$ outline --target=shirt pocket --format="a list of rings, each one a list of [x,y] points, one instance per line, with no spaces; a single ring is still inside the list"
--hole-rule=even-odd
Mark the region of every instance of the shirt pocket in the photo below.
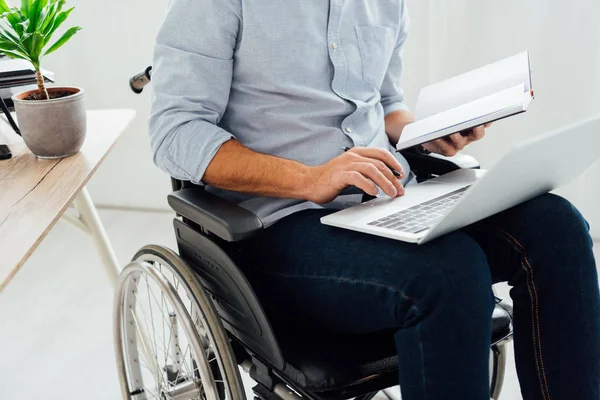
[[[362,65],[362,76],[364,80],[379,89],[381,87],[395,44],[395,31],[391,28],[379,25],[361,25],[355,27],[358,44]]]

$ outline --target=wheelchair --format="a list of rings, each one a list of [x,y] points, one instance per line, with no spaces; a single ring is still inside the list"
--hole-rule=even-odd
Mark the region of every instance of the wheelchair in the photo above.
[[[229,255],[233,245],[260,233],[264,228],[260,219],[250,211],[205,191],[203,187],[172,179],[173,192],[168,196],[168,203],[176,214],[173,224],[179,253],[160,246],[150,245],[140,249],[120,275],[114,303],[114,340],[122,397],[129,400],[242,400],[247,399],[239,370],[248,374],[256,384],[252,389],[255,400],[372,400],[379,392],[392,399],[386,390],[398,384],[398,360],[392,334],[385,332],[363,335],[314,335],[303,332],[276,333],[247,279]],[[490,398],[498,399],[503,385],[505,365],[505,347],[512,339],[512,307],[498,300],[493,316],[493,333],[490,339]],[[408,151],[404,154],[419,179],[425,179],[461,168],[479,168],[474,159],[464,155],[460,161]],[[149,68],[134,81],[142,86],[150,81]]]

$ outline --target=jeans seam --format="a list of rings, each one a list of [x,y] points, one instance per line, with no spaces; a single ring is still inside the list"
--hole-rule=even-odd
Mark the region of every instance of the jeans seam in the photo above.
[[[393,286],[380,282],[357,279],[346,278],[333,276],[329,276],[293,274],[287,274],[251,268],[254,271],[268,275],[277,276],[285,278],[295,279],[302,278],[307,279],[343,282],[352,283],[357,283],[381,287],[396,293],[398,293],[404,298],[410,301],[415,309],[417,309],[417,303],[415,299],[409,296],[402,290]]]
[[[532,321],[534,348],[534,353],[536,353],[536,367],[544,400],[550,400],[551,398],[548,384],[544,366],[540,332],[539,313],[539,299],[534,279],[534,272],[524,247],[516,238],[501,228],[484,225],[479,225],[478,228],[481,229],[485,227],[489,229],[498,236],[506,240],[511,247],[521,255],[523,260],[520,265],[525,271],[528,277],[527,285],[530,296],[532,310]],[[538,349],[539,351],[539,363],[538,360]],[[541,376],[540,373],[540,365],[541,367]],[[535,308],[534,305],[534,298],[535,300]]]
[[[539,345],[539,338],[536,334],[536,329],[539,325],[535,320],[535,311],[536,309],[534,301],[534,295],[530,284],[530,280],[528,279],[526,281],[530,299],[532,318],[532,336],[534,344],[534,351],[536,366],[537,373],[540,384],[540,386],[544,400],[547,399],[545,391],[540,368]],[[528,278],[531,276],[528,269],[522,261],[521,266],[525,272]],[[511,247],[516,250],[515,246],[510,243]]]
[[[537,322],[537,336],[538,340],[539,355],[543,378],[544,378],[545,388],[548,399],[551,398],[548,385],[543,359],[543,355],[540,331],[539,312],[539,298],[535,284],[533,267],[532,266],[527,255],[526,249],[524,247],[520,242],[509,233],[505,231],[500,228],[497,229],[513,241],[513,243],[522,256],[526,265],[528,266],[530,279],[536,301],[535,302],[536,305],[535,310]]]

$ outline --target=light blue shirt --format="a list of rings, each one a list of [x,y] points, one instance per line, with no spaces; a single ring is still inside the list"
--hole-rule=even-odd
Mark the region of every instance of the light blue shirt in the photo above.
[[[363,146],[393,149],[385,132],[384,116],[396,110],[407,110],[400,84],[402,69],[402,51],[407,35],[408,17],[404,0],[172,0],[156,42],[153,77],[153,94],[149,130],[155,163],[173,177],[201,184],[205,170],[223,143],[233,138],[255,151],[298,161],[309,166],[321,165],[341,154],[343,147]],[[209,188],[213,192],[236,203],[257,214],[267,226],[294,211],[321,206],[296,200],[259,197]],[[326,207],[343,208],[360,202],[360,196],[341,196]],[[396,154],[406,171],[410,168],[404,159]]]

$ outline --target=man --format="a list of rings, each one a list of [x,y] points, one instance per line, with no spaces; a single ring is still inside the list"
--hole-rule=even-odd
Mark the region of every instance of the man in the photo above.
[[[405,105],[400,83],[403,47],[407,36],[408,20],[405,0],[278,0],[172,0],[156,44],[153,100],[150,133],[156,164],[176,178],[207,185],[207,189],[256,213],[268,227],[261,236],[238,244],[235,254],[276,327],[286,325],[313,326],[322,331],[360,334],[393,329],[400,358],[400,384],[404,400],[444,399],[489,400],[488,362],[493,298],[490,288],[493,282],[508,281],[513,286],[515,343],[518,372],[524,399],[600,400],[600,330],[598,280],[587,224],[575,208],[561,197],[546,195],[423,246],[419,246],[320,225],[320,216],[360,202],[362,196],[347,188],[355,187],[372,196],[380,189],[388,196],[401,196],[412,177],[405,159],[390,152],[413,115]],[[428,150],[450,156],[485,134],[482,126],[464,137],[459,134],[423,146]],[[403,173],[399,180],[391,173],[390,168]]]

